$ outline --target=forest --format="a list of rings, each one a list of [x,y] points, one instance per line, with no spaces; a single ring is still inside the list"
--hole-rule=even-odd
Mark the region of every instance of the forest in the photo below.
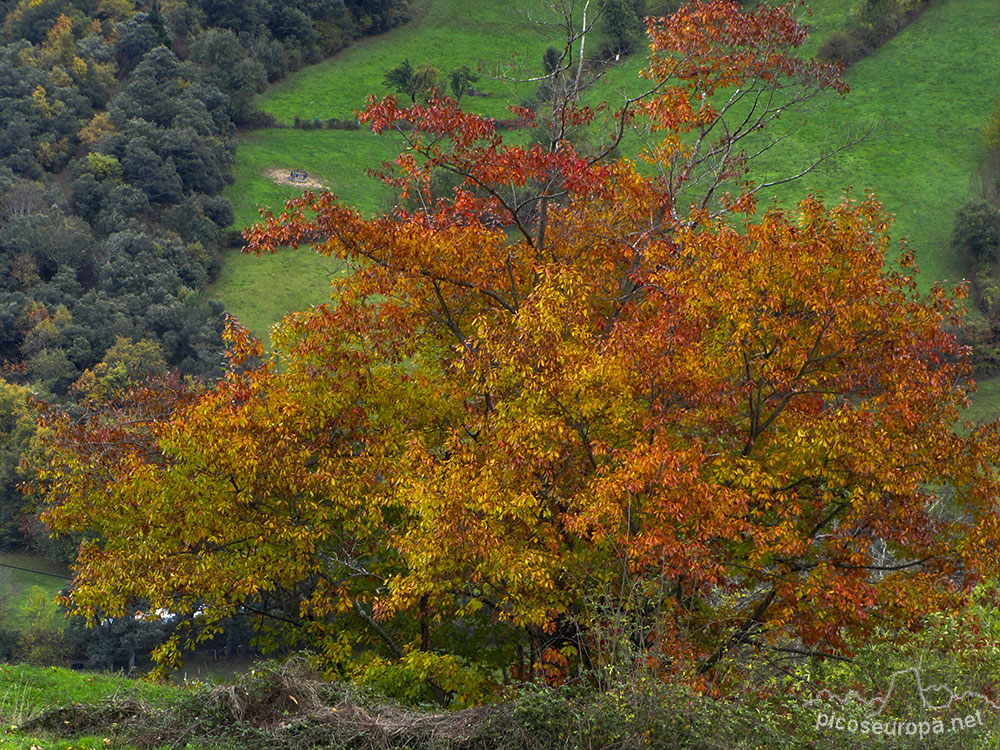
[[[166,2],[24,0],[4,3],[0,204],[3,299],[2,547],[6,569],[66,579],[55,610],[51,587],[24,587],[1,603],[0,656],[14,663],[126,670],[164,681],[204,655],[273,656],[225,688],[183,686],[173,698],[109,699],[31,712],[8,706],[13,731],[156,745],[296,747],[847,747],[861,734],[890,734],[904,746],[995,747],[1000,423],[969,409],[977,377],[994,375],[995,276],[1000,252],[995,94],[984,91],[975,173],[933,268],[963,269],[965,280],[922,275],[926,248],[896,236],[890,204],[863,188],[830,196],[802,184],[878,131],[852,132],[817,155],[776,161],[788,119],[851,97],[851,66],[867,65],[951,0],[860,0],[810,44],[808,12],[796,5],[716,0],[653,4],[620,0],[549,4],[538,59],[490,72],[481,63],[379,58],[381,82],[353,112],[281,120],[268,102],[321,67],[433,16],[433,4],[314,2]],[[298,191],[247,227],[234,205],[243,145],[261,133],[288,140],[319,129],[343,139],[378,138],[394,156],[360,164],[381,187],[382,209],[354,206],[328,191]],[[335,265],[325,303],[295,305],[259,340],[215,292],[236,251],[248,260],[303,248]],[[600,87],[631,64],[635,78],[616,100]],[[517,95],[509,107],[490,87],[506,78]],[[185,706],[173,719],[157,700]]]
[[[0,197],[0,350],[9,418],[15,420],[29,391],[37,398],[73,403],[94,389],[121,387],[129,378],[175,370],[186,376],[213,378],[221,374],[223,308],[201,293],[219,269],[221,247],[232,240],[233,209],[221,191],[231,183],[236,131],[256,121],[253,96],[290,71],[334,53],[359,36],[382,31],[406,19],[401,5],[390,2],[167,2],[138,7],[130,1],[74,2],[4,2],[0,75]],[[30,428],[8,432],[2,484],[2,539],[7,550],[48,544],[22,512],[16,465]]]

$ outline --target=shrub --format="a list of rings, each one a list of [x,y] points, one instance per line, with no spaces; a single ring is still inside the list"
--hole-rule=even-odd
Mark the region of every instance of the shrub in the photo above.
[[[975,200],[967,203],[958,210],[952,234],[951,243],[955,251],[963,256],[970,265],[977,266],[984,262],[992,262],[1000,258],[1000,210],[983,200]]]
[[[860,4],[849,10],[847,28],[864,46],[873,49],[880,45],[899,29],[903,22],[904,10],[899,0],[863,0]]]
[[[482,672],[452,655],[421,651],[411,651],[403,658],[390,660],[374,657],[361,660],[356,669],[355,680],[364,687],[373,689],[394,700],[412,703],[430,703],[439,699],[429,686],[433,685],[449,697],[453,707],[467,706],[481,702],[485,698],[484,687],[485,680]]]
[[[817,51],[817,57],[823,61],[838,62],[848,65],[861,57],[861,48],[855,36],[844,31],[836,31],[821,44]]]

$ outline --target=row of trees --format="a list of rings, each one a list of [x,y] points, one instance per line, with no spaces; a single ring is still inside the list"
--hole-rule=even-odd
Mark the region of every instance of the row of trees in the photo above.
[[[391,90],[409,97],[413,104],[419,99],[426,102],[438,89],[442,89],[446,83],[456,100],[460,101],[463,96],[474,91],[473,84],[480,79],[467,65],[463,65],[446,74],[428,62],[418,64],[415,68],[407,58],[403,63],[386,72],[383,84]]]
[[[817,54],[820,59],[835,61],[848,65],[871,54],[923,11],[932,0],[863,0],[849,9],[844,27],[830,35],[818,49]]]
[[[123,614],[135,599],[189,618],[159,656],[165,668],[177,664],[177,648],[210,636],[234,613],[249,613],[270,626],[276,644],[309,644],[332,671],[412,681],[414,697],[475,699],[498,680],[600,673],[621,645],[660,675],[720,687],[735,655],[839,654],[873,632],[892,638],[917,624],[922,613],[960,606],[978,581],[997,574],[1000,435],[995,426],[955,431],[966,397],[967,355],[945,328],[961,315],[954,297],[942,290],[917,294],[910,257],[888,262],[888,220],[873,197],[829,207],[809,196],[792,212],[757,212],[744,143],[777,113],[825,90],[845,91],[834,67],[803,61],[795,51],[806,35],[787,9],[763,5],[752,14],[721,1],[693,2],[652,26],[647,93],[625,103],[584,146],[572,134],[597,127],[597,112],[578,105],[579,87],[553,86],[551,117],[517,113],[536,138],[526,146],[444,97],[409,107],[373,99],[359,117],[376,131],[398,130],[408,147],[387,179],[419,202],[370,220],[326,194],[298,199],[248,233],[255,252],[304,243],[350,262],[357,272],[336,282],[336,304],[291,315],[276,329],[272,354],[231,321],[227,373],[213,388],[196,388],[172,378],[141,384],[122,398],[90,400],[83,415],[53,413],[47,421],[50,453],[37,485],[51,504],[44,518],[56,532],[93,534],[81,548],[71,606],[90,619]],[[648,137],[647,170],[612,155],[630,126]],[[439,171],[458,178],[456,190],[438,201],[430,192]],[[567,59],[578,36],[568,27]]]

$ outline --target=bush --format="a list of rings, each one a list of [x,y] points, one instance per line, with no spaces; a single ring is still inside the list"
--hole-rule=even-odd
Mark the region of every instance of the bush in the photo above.
[[[899,0],[864,0],[859,4],[850,10],[848,16],[847,29],[862,45],[872,51],[879,46],[893,34],[897,31],[903,22],[904,10]]]
[[[958,210],[951,238],[951,243],[954,250],[963,256],[974,269],[984,263],[991,263],[1000,258],[1000,211],[985,200],[975,200],[967,203]]]
[[[862,56],[861,49],[857,39],[852,35],[844,31],[836,31],[821,44],[817,51],[817,57],[821,60],[832,62],[839,62],[846,66],[857,60]]]
[[[245,126],[250,129],[279,128],[285,127],[284,123],[279,123],[276,119],[273,114],[258,110],[254,110],[250,114]]]

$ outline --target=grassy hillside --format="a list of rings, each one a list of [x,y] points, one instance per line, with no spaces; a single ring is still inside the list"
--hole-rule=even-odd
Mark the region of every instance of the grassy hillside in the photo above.
[[[979,133],[1000,89],[1000,10],[995,0],[936,0],[922,17],[868,58],[855,64],[845,76],[852,89],[846,98],[829,97],[806,110],[789,113],[780,128],[791,136],[779,160],[760,161],[761,177],[768,178],[786,173],[791,165],[805,163],[842,133],[875,124],[873,137],[840,156],[827,168],[775,193],[787,205],[807,189],[815,189],[833,199],[846,187],[853,187],[856,195],[871,187],[897,219],[894,235],[908,238],[917,253],[924,289],[936,280],[958,280],[963,273],[949,251],[948,242],[955,211],[971,195],[971,177],[984,153]]]
[[[363,106],[366,95],[386,92],[381,82],[386,71],[408,58],[413,65],[428,61],[445,72],[464,64],[482,67],[484,79],[479,86],[490,93],[490,97],[477,97],[475,110],[502,117],[509,103],[509,90],[502,82],[484,80],[501,65],[509,65],[513,54],[536,70],[546,46],[560,42],[553,30],[529,21],[529,16],[540,21],[552,21],[552,15],[544,11],[545,4],[532,0],[509,0],[503,3],[472,3],[467,0],[423,0],[413,4],[411,22],[376,38],[370,38],[354,44],[342,54],[306,69],[270,89],[259,102],[262,108],[283,122],[291,122],[296,115],[309,118],[349,117]]]
[[[309,175],[353,205],[366,212],[374,212],[386,206],[390,195],[381,183],[368,177],[364,170],[396,156],[397,148],[392,138],[378,138],[368,131],[343,131],[276,129],[253,131],[240,140],[235,174],[237,182],[226,192],[234,206],[237,227],[242,228],[258,220],[260,206],[271,206],[280,209],[288,198],[302,194],[301,188],[275,183],[266,173],[276,168],[286,175],[293,168],[305,169]],[[269,327],[289,311],[326,301],[329,295],[329,279],[340,271],[338,263],[302,249],[259,258],[231,250],[226,254],[220,276],[210,293],[224,302],[226,309],[257,335],[266,338]]]
[[[777,191],[771,197],[789,206],[811,188],[834,200],[849,186],[858,195],[873,188],[898,220],[895,235],[908,237],[917,252],[925,288],[938,279],[957,279],[962,273],[946,248],[954,211],[970,194],[970,178],[982,153],[978,132],[996,95],[1000,71],[1000,17],[995,0],[937,0],[927,12],[874,55],[854,65],[845,76],[853,91],[844,99],[831,96],[784,116],[778,128],[790,136],[780,149],[757,163],[759,178],[781,177],[833,146],[847,134],[875,125],[871,139],[825,164],[823,170]],[[534,68],[547,44],[558,42],[556,31],[528,23],[525,10],[533,0],[519,0],[512,4],[471,4],[464,0],[429,0],[416,8],[415,21],[379,37],[366,40],[338,56],[296,74],[261,96],[261,107],[278,118],[348,116],[362,105],[366,93],[387,93],[380,82],[385,70],[407,57],[413,64],[429,60],[444,71],[461,63],[482,62],[487,70],[514,54]],[[306,168],[345,200],[368,212],[386,206],[385,193],[362,170],[394,156],[394,144],[358,131],[262,130],[248,135],[239,146],[236,184],[228,192],[236,207],[238,227],[255,220],[258,205],[278,205],[296,190],[276,185],[264,174],[269,168]],[[285,311],[326,300],[328,275],[339,272],[329,261],[301,252],[260,260],[231,254],[212,293],[259,336]],[[803,17],[815,29],[806,51],[842,24],[848,5],[841,0],[813,0],[811,14]],[[642,55],[613,68],[591,96],[613,100],[635,85]],[[502,83],[483,81],[480,85],[494,95],[466,100],[471,108],[498,115],[517,94]]]
[[[43,590],[49,598],[53,599],[68,582],[68,571],[64,566],[40,556],[23,553],[0,553],[0,604],[0,615],[3,619],[3,629],[20,631],[24,625],[24,606],[32,589],[37,588]],[[51,610],[57,609],[54,601]]]

